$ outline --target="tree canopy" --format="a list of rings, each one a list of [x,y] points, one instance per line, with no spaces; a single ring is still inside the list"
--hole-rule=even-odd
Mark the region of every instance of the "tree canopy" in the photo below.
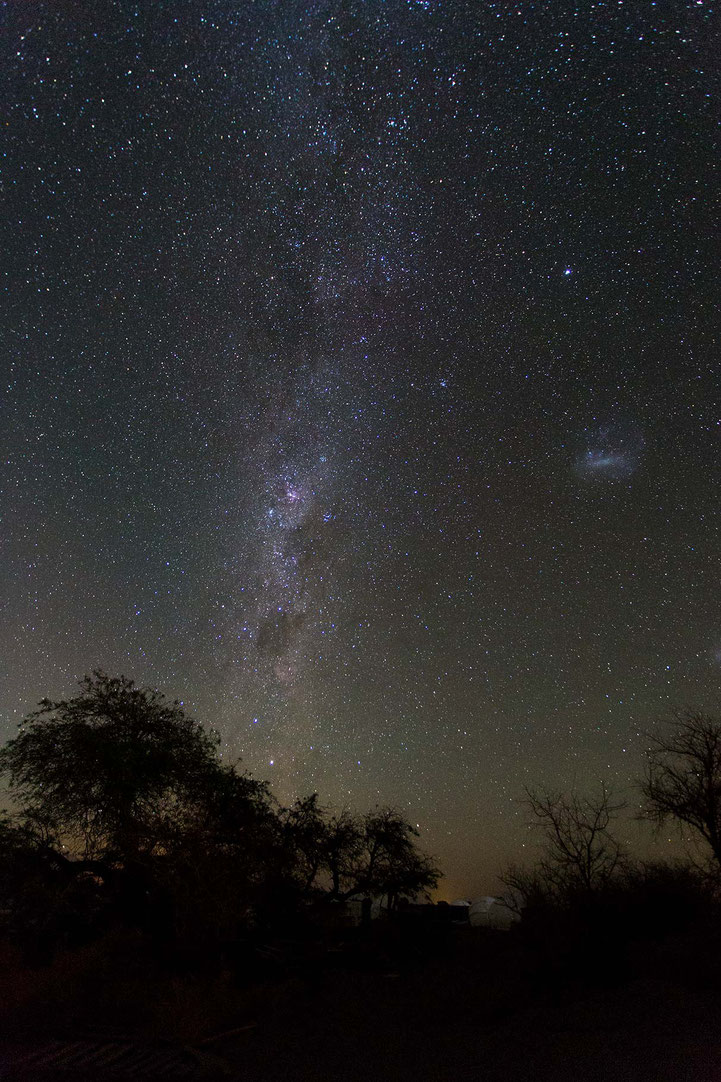
[[[418,851],[415,843],[419,832],[393,807],[377,808],[363,815],[354,815],[346,809],[330,816],[319,806],[317,793],[296,803],[285,814],[286,830],[297,848],[298,858],[296,865],[307,887],[339,901],[362,895],[384,896],[391,907],[402,894],[411,897],[428,894],[438,883],[441,873],[431,860]]]
[[[218,738],[187,716],[179,703],[167,701],[158,691],[136,687],[133,681],[98,671],[82,679],[78,696],[58,701],[42,700],[38,708],[22,723],[20,733],[0,751],[0,771],[8,775],[10,790],[23,815],[41,824],[73,851],[88,857],[104,854],[122,859],[153,851],[163,833],[162,824],[176,814],[183,805],[192,802],[218,772],[217,750]]]
[[[215,943],[233,940],[240,927],[257,926],[275,913],[285,919],[294,907],[361,894],[385,895],[390,906],[403,894],[411,896],[428,891],[440,878],[436,866],[416,849],[417,832],[395,809],[385,808],[361,815],[323,810],[316,794],[297,800],[289,809],[278,806],[267,786],[220,757],[218,736],[184,713],[183,705],[151,689],[136,687],[132,680],[97,671],[82,680],[77,696],[54,701],[45,698],[21,725],[18,735],[0,750],[0,773],[6,777],[16,810],[12,818],[0,821],[0,904],[23,921],[22,910],[43,909],[43,899],[57,899],[55,917],[46,913],[48,927],[78,904],[168,936]],[[26,886],[32,881],[32,907]]]

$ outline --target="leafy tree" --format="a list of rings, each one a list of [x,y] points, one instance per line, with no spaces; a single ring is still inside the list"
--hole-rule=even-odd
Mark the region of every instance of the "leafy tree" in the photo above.
[[[324,811],[320,806],[318,794],[314,793],[307,797],[296,800],[291,807],[281,809],[280,818],[285,857],[292,875],[305,893],[313,893],[319,889],[318,878],[327,863],[329,824]]]
[[[89,858],[102,856],[123,862],[155,852],[170,823],[199,790],[207,790],[209,778],[217,775],[216,738],[187,716],[178,702],[169,703],[158,691],[138,688],[126,677],[112,678],[98,671],[80,681],[80,694],[63,701],[44,700],[22,724],[20,733],[0,751],[0,772],[8,776],[10,790],[25,821],[40,822],[75,853]]]
[[[401,895],[413,896],[426,893],[437,885],[440,874],[433,862],[416,849],[417,830],[392,808],[377,809],[362,816],[353,814],[346,809],[330,816],[321,809],[315,795],[299,801],[284,813],[285,828],[297,851],[296,868],[300,868],[306,889],[329,899],[345,900],[358,895],[367,894],[386,897],[391,907]]]
[[[218,738],[186,715],[181,705],[128,679],[97,671],[81,680],[79,694],[59,701],[43,700],[21,725],[20,732],[0,752],[0,774],[5,775],[16,810],[15,821],[0,821],[0,904],[30,941],[43,928],[51,951],[71,927],[118,920],[147,931],[158,947],[168,946],[171,959],[180,943],[210,957],[244,938],[251,927],[269,928],[299,912],[301,899],[320,896],[342,899],[361,893],[385,894],[392,903],[401,893],[415,894],[436,885],[437,868],[415,849],[416,831],[396,812],[388,808],[360,817],[345,811],[331,817],[320,807],[316,793],[286,809],[277,809],[266,786],[219,758]]]
[[[158,932],[165,939],[195,944],[196,954],[233,940],[258,919],[261,911],[267,907],[269,890],[281,891],[286,868],[283,863],[278,820],[266,785],[251,778],[232,765],[221,765],[204,779],[198,791],[176,808],[173,816],[166,815],[161,849],[153,864],[153,880],[158,892],[154,917]]]
[[[699,711],[676,716],[674,728],[665,734],[654,736],[647,757],[646,773],[640,785],[645,804],[642,815],[660,827],[670,819],[688,827],[709,847],[713,859],[721,868],[721,721]]]
[[[363,819],[363,848],[358,879],[368,892],[387,896],[389,909],[396,904],[401,895],[413,896],[427,893],[436,886],[440,877],[439,871],[432,861],[417,850],[415,840],[419,836],[418,831],[394,808],[384,808],[367,813]]]
[[[371,886],[366,884],[364,873],[364,835],[362,818],[351,814],[346,808],[329,820],[325,842],[325,865],[330,877],[330,897],[339,900],[344,900],[358,893],[371,893]]]
[[[327,866],[332,879],[331,896],[344,899],[363,894],[385,896],[391,909],[401,895],[414,896],[427,893],[437,885],[441,874],[433,862],[416,848],[417,830],[394,808],[381,808],[369,812],[363,816],[355,817],[345,812],[331,820],[327,843]]]
[[[278,864],[278,825],[267,788],[218,758],[216,738],[156,691],[137,688],[132,681],[97,672],[83,680],[77,697],[55,702],[44,700],[22,725],[20,733],[0,751],[0,770],[7,775],[17,811],[13,835],[15,857],[6,866],[38,903],[38,921],[51,929],[60,927],[51,914],[83,902],[95,883],[103,907],[123,922],[144,929],[156,941],[218,943],[254,920]],[[23,914],[23,891],[16,887],[6,892],[19,922],[31,928]],[[16,876],[21,858],[27,875]]]

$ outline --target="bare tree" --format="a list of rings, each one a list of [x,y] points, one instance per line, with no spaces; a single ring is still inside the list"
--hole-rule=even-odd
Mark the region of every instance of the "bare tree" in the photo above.
[[[676,716],[673,730],[664,735],[655,735],[648,751],[646,772],[640,786],[645,802],[642,816],[660,826],[670,819],[687,826],[707,843],[716,862],[721,866],[721,721],[704,713],[690,711]]]
[[[508,890],[503,897],[503,904],[519,917],[523,917],[524,909],[541,907],[550,900],[551,890],[539,867],[528,868],[515,864],[510,864],[499,878]]]
[[[613,802],[608,789],[602,784],[597,792],[589,796],[581,796],[574,792],[564,793],[545,790],[528,790],[526,803],[531,813],[533,823],[541,830],[544,840],[542,856],[535,870],[529,872],[516,868],[509,869],[504,878],[506,885],[526,898],[543,894],[561,896],[577,892],[592,892],[605,886],[622,866],[624,859],[623,848],[611,832],[612,820],[625,805]]]

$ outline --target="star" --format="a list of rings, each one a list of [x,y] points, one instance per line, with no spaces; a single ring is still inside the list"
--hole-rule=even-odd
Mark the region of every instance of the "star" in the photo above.
[[[641,767],[638,735],[672,704],[714,703],[718,688],[717,552],[719,535],[717,374],[715,109],[707,81],[711,4],[687,6],[678,35],[665,5],[574,6],[443,3],[439,0],[223,5],[188,1],[136,18],[125,4],[104,5],[104,19],[78,18],[73,5],[5,4],[0,54],[7,107],[3,130],[6,203],[0,321],[8,333],[3,368],[3,589],[0,712],[5,738],[41,696],[62,697],[96,664],[183,699],[191,713],[221,734],[224,754],[272,784],[280,802],[318,790],[322,802],[363,810],[378,802],[406,807],[460,893],[496,892],[498,871],[517,857],[525,838],[516,801],[526,785],[564,786],[603,777],[627,790]]]

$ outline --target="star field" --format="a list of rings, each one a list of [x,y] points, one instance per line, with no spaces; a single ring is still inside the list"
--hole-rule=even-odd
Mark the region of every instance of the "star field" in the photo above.
[[[317,788],[324,799],[359,807],[392,801],[411,817],[447,872],[450,893],[491,889],[499,866],[520,855],[528,837],[516,799],[526,784],[587,785],[600,776],[632,800],[647,728],[673,706],[717,710],[721,658],[718,304],[719,29],[714,2],[548,4],[373,0],[232,4],[227,1],[40,3],[1,5],[0,82],[7,107],[0,142],[2,224],[2,625],[0,720],[4,739],[41,695],[59,696],[94,666],[162,688],[222,733],[223,745],[285,800]]]

